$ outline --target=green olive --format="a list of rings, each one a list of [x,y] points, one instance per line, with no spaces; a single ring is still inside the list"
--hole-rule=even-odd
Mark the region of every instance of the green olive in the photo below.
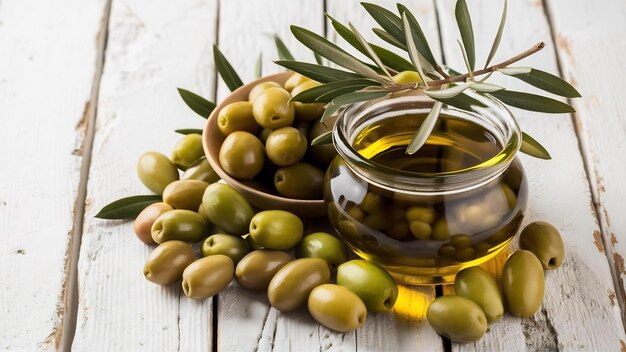
[[[456,249],[455,258],[456,260],[461,262],[465,262],[469,261],[473,259],[475,255],[475,251],[474,248],[470,247],[466,247],[464,248],[454,248]]]
[[[419,73],[415,71],[402,71],[393,76],[393,80],[398,84],[420,83],[422,82],[422,80]]]
[[[387,234],[391,237],[395,239],[400,240],[406,237],[410,232],[410,224],[404,221],[398,221],[390,225],[387,229]]]
[[[277,272],[294,259],[285,252],[279,251],[260,249],[251,252],[240,260],[236,267],[235,273],[237,280],[242,287],[253,290],[262,291],[267,290],[270,282]]]
[[[375,263],[360,259],[356,259],[344,263],[339,266],[337,270],[337,284],[346,287],[359,296],[366,306],[369,311],[380,312],[389,311],[395,304],[398,294],[398,287],[395,281],[387,271]]]
[[[342,236],[351,240],[359,240],[362,235],[357,226],[353,221],[349,220],[340,220],[337,225],[337,229]]]
[[[298,73],[295,73],[289,77],[285,83],[285,90],[289,91],[290,92],[298,86],[306,82],[311,81],[311,79],[303,75]]]
[[[528,250],[535,254],[540,261],[544,269],[548,270],[558,268],[562,263],[565,251],[563,242],[559,232],[554,226],[546,222],[540,221],[527,225],[521,233],[519,239],[520,248]]]
[[[181,179],[184,180],[197,180],[206,182],[210,184],[211,183],[217,182],[220,178],[211,166],[206,157],[203,157],[195,164],[189,168],[182,174]]]
[[[456,249],[451,245],[447,243],[440,246],[437,252],[438,256],[445,258],[451,259],[455,257],[456,253]]]
[[[202,202],[202,197],[206,188],[207,188],[209,184],[203,181],[193,180],[179,180],[171,183],[166,187],[163,193],[163,201],[176,209],[183,209],[196,211]]]
[[[252,134],[242,131],[237,131],[228,135],[221,146],[219,153],[219,158],[220,164],[226,173],[235,178],[242,179],[250,179],[257,175],[262,170],[265,158],[264,148],[258,138]]]
[[[324,111],[324,104],[320,103],[309,103],[293,102],[297,119],[303,121],[313,121],[319,119],[323,115]],[[291,95],[295,97],[298,94],[311,88],[316,87],[321,85],[320,83],[315,81],[309,80],[298,85],[291,91]]]
[[[323,169],[326,169],[337,155],[337,151],[332,143],[328,143],[326,144],[321,144],[313,145],[308,147],[308,157],[319,166]],[[320,121],[316,121],[311,128],[309,134],[309,141],[312,141],[319,136],[326,132],[332,130],[332,124],[325,124]]]
[[[312,317],[321,324],[330,329],[341,332],[350,332],[356,330],[364,324],[367,316],[367,311],[366,307],[359,297],[348,289],[342,286],[331,284],[324,284],[314,288],[308,299],[308,309]]]
[[[203,157],[205,157],[202,142],[202,136],[194,133],[195,134],[189,134],[181,138],[174,147],[171,155],[171,159],[178,168],[184,171],[191,167]]]
[[[348,205],[345,210],[347,215],[353,219],[360,222],[364,220],[365,218],[365,212],[359,206],[355,205]]]
[[[274,179],[274,185],[279,194],[285,197],[299,199],[322,199],[322,194],[324,174],[321,170],[310,164],[301,162],[292,165],[280,168],[276,173]]]
[[[208,228],[212,228],[212,224],[213,225],[208,216],[208,215],[204,209],[203,205],[201,203],[198,208],[197,212],[203,219],[207,225]]]
[[[226,234],[215,234],[208,237],[203,243],[201,249],[202,256],[205,257],[218,254],[222,254],[227,256],[236,264],[251,251],[250,244],[240,236],[234,236]]]
[[[471,246],[472,244],[472,239],[469,235],[463,234],[458,234],[450,237],[450,244],[454,247],[458,249],[466,248]]]
[[[234,265],[232,260],[226,255],[217,254],[196,260],[185,269],[182,275],[182,288],[185,295],[190,298],[198,300],[202,300],[211,297],[225,289],[232,280],[234,273]]]
[[[305,154],[307,149],[307,142],[306,138],[298,129],[291,127],[284,127],[275,130],[269,135],[265,144],[266,152],[269,159],[275,164],[279,166],[288,166],[300,161]]]
[[[435,213],[434,209],[430,208],[420,207],[412,206],[414,207],[409,207],[406,211],[406,220],[410,222],[415,221],[419,221],[424,222],[428,224],[433,224],[435,217]]]
[[[504,266],[502,274],[502,289],[504,300],[508,309],[511,314],[521,317],[530,317],[538,310],[542,303],[544,292],[544,274],[542,264],[532,252],[525,250],[518,250],[511,255],[507,260]]]
[[[141,182],[150,190],[158,194],[162,194],[166,186],[170,183],[179,179],[179,174],[175,165],[163,154],[156,152],[146,152],[139,157],[137,165],[137,174]]]
[[[423,240],[429,239],[433,231],[431,227],[432,226],[427,223],[422,221],[416,220],[415,221],[411,221],[409,225],[411,233],[417,238]]]
[[[485,315],[480,306],[469,299],[461,296],[442,296],[436,298],[428,307],[426,316],[429,323],[434,330],[441,335],[455,342],[470,342],[479,340],[486,332],[487,328],[487,320]]]
[[[302,239],[303,231],[303,222],[295,215],[286,211],[278,210],[268,210],[257,213],[250,221],[249,232],[254,241],[265,248],[272,249],[286,249],[294,247]]]
[[[258,137],[264,146],[269,136],[273,131],[272,129],[263,128],[258,134]]]
[[[268,289],[268,298],[271,305],[278,310],[282,312],[286,312],[296,310],[306,304],[310,293],[315,287],[330,282],[330,270],[328,265],[325,260],[318,258],[302,258],[290,262],[280,269],[271,280]]]
[[[294,121],[294,122],[292,126],[293,127],[300,131],[301,134],[306,138],[309,134],[311,127],[311,123],[306,121],[300,121],[302,120],[298,121]]]
[[[244,131],[255,134],[260,130],[260,126],[256,122],[252,113],[252,103],[248,101],[240,101],[231,103],[223,107],[218,114],[218,127],[222,133],[226,136],[235,131]]]
[[[169,285],[181,279],[183,272],[187,266],[194,262],[195,258],[194,251],[191,245],[182,241],[173,240],[161,244],[152,251],[148,257],[143,269],[144,276],[150,281],[160,285]]]
[[[503,301],[498,285],[492,276],[486,271],[480,267],[476,266],[462,269],[456,276],[454,284],[454,290],[456,295],[465,297],[473,301],[480,306],[485,314],[488,323],[494,322],[502,317],[504,313]]]
[[[432,230],[432,234],[431,239],[437,241],[441,241],[448,240],[450,235],[448,229],[448,225],[445,219],[438,219],[434,224]]]
[[[143,210],[137,217],[134,222],[134,231],[137,236],[140,240],[146,244],[156,244],[152,238],[151,233],[151,228],[154,223],[159,216],[164,213],[174,209],[168,204],[162,202],[158,202],[150,205]]]
[[[250,235],[249,233],[241,237],[249,244],[249,245],[252,250],[256,250],[263,249],[263,247],[256,242],[254,240]]]
[[[249,102],[253,103],[259,95],[265,91],[266,90],[272,88],[282,88],[282,86],[276,82],[270,81],[266,82],[264,82],[257,85],[250,91],[248,98]]]
[[[381,230],[385,229],[389,225],[389,221],[388,214],[383,211],[373,212],[369,214],[363,219],[363,223],[368,227],[375,230]]]
[[[193,211],[179,209],[166,212],[159,216],[152,226],[151,233],[153,240],[157,243],[163,243],[172,240],[179,240],[192,243],[198,242],[208,235],[208,228],[202,216]]]
[[[212,223],[229,234],[242,235],[247,233],[249,224],[254,214],[253,209],[241,194],[231,187],[225,184],[219,183],[215,183],[208,186],[203,196],[202,204],[207,215]]]
[[[319,258],[323,259],[333,268],[335,268],[349,259],[347,251],[342,242],[334,236],[328,233],[322,232],[317,232],[305,236],[299,244],[296,250],[296,258]]]
[[[472,204],[464,208],[461,213],[460,218],[463,223],[468,224],[472,226],[481,226],[488,215],[488,209],[482,205],[478,204]]]
[[[366,212],[371,213],[376,212],[380,210],[382,206],[382,198],[381,196],[377,194],[372,192],[368,192],[365,196],[360,205],[362,209],[364,209]]]
[[[274,129],[290,126],[294,120],[295,112],[293,105],[290,101],[291,95],[285,90],[281,88],[269,88],[261,93],[253,102],[253,114],[256,121],[259,125],[265,128]]]

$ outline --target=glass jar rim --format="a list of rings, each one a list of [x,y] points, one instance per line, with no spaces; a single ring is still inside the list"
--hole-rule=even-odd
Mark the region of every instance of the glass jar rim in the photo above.
[[[417,194],[439,192],[446,193],[461,189],[478,187],[489,182],[504,172],[515,158],[521,146],[522,141],[520,128],[511,111],[499,101],[488,94],[480,94],[468,90],[464,93],[479,104],[471,104],[471,112],[448,105],[442,108],[441,113],[458,117],[469,117],[480,118],[494,126],[498,125],[510,132],[508,136],[496,127],[502,147],[500,151],[489,159],[467,168],[457,170],[435,173],[416,172],[394,169],[369,160],[352,147],[349,128],[351,127],[350,122],[369,114],[376,116],[376,110],[380,111],[381,115],[390,110],[390,106],[398,104],[419,104],[423,108],[430,106],[435,102],[422,95],[410,94],[399,94],[362,103],[353,104],[345,108],[338,116],[332,132],[333,141],[338,152],[352,170],[360,176],[384,188],[396,190],[400,188],[404,191]],[[395,176],[393,184],[384,183],[384,175]]]

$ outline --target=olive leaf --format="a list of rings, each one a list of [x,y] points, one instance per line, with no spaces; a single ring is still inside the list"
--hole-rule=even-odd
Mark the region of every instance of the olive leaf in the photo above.
[[[350,80],[346,80],[336,81],[311,88],[303,91],[291,98],[291,101],[295,101],[305,103],[326,102],[330,102],[335,97],[342,94],[339,94],[334,96],[327,101],[319,99],[326,94],[342,88],[345,92],[343,94],[358,90],[372,85],[373,81],[365,79],[352,79]]]
[[[387,82],[388,80],[378,75],[378,73],[366,64],[355,58],[339,47],[323,37],[304,28],[292,25],[290,28],[297,40],[310,49],[338,65],[353,71],[354,72],[361,75],[383,83]]]
[[[506,89],[503,87],[498,85],[487,83],[472,83],[470,87],[471,89],[476,91],[478,92],[489,93],[498,91]]]
[[[335,81],[354,79],[364,78],[363,76],[354,73],[341,70],[325,66],[322,66],[304,62],[294,61],[276,61],[275,63],[288,69],[301,74],[307,77],[322,83],[327,83]]]
[[[376,53],[369,44],[352,24],[353,23],[347,22],[354,35],[358,41],[365,50],[368,57],[370,57],[389,79],[390,81],[394,81],[386,67]]]
[[[379,38],[388,43],[392,45],[405,51],[407,51],[407,48],[405,44],[399,41],[394,37],[392,36],[387,32],[379,28],[373,28],[372,30]]]
[[[95,216],[96,218],[105,219],[133,219],[137,217],[141,211],[151,204],[162,201],[162,197],[159,195],[139,195],[123,198],[115,201],[105,206]]]
[[[244,84],[232,66],[225,57],[215,44],[213,47],[214,61],[216,66],[217,72],[221,75],[222,79],[231,91],[233,91]]]
[[[399,12],[401,16],[405,14],[409,23],[409,27],[411,28],[411,36],[417,50],[421,55],[425,62],[431,66],[425,65],[423,62],[422,65],[426,71],[434,71],[438,66],[438,65],[433,55],[427,40],[417,20],[407,7],[403,5],[398,3],[397,6]]]
[[[366,2],[362,2],[361,4],[374,20],[392,37],[397,41],[405,45],[406,45],[406,40],[401,18],[392,12],[378,5]]]
[[[505,74],[519,79],[531,85],[543,90],[560,96],[572,98],[581,97],[580,93],[572,86],[567,82],[563,80],[559,77],[538,69],[530,68],[529,72],[519,73],[508,73],[511,71],[503,70],[498,71]]]
[[[501,41],[502,36],[506,21],[507,11],[508,5],[507,0],[504,0],[503,10],[497,33],[495,37],[487,59],[484,68],[487,68],[489,64],[495,55]]]
[[[255,66],[255,78],[260,78],[262,75],[262,52],[261,52],[258,57]]]
[[[280,37],[276,34],[273,36],[275,43],[276,49],[280,60],[295,60],[293,56],[288,49]]]
[[[319,136],[312,140],[311,144],[312,146],[324,144],[328,144],[332,142],[332,131],[328,131],[319,135]]]
[[[522,131],[522,143],[520,151],[528,155],[538,158],[546,160],[550,160],[551,156],[547,150],[537,141],[529,135]]]
[[[465,83],[454,86],[449,88],[438,90],[428,90],[424,91],[424,95],[425,94],[432,98],[437,98],[441,99],[452,98],[460,94],[465,90],[476,83],[469,83]]]
[[[464,60],[465,65],[470,77],[469,76],[470,80],[473,80],[473,77],[472,68],[470,63],[466,52],[464,47],[458,39],[457,42],[458,44]]]
[[[498,68],[497,71],[504,74],[509,75],[527,74],[528,73],[533,69],[529,67],[505,67],[503,68]]]
[[[367,91],[358,91],[350,93],[344,94],[333,99],[326,107],[323,115],[319,121],[323,122],[340,108],[343,106],[350,104],[367,101],[384,97],[390,93],[385,90],[369,90]]]
[[[178,129],[174,132],[184,135],[195,134],[199,134],[201,135],[203,131],[200,129]]]
[[[457,23],[463,44],[469,63],[470,71],[473,71],[475,64],[475,49],[474,36],[471,18],[468,10],[467,5],[465,0],[457,0],[455,8],[455,15]]]
[[[411,155],[418,151],[427,141],[436,123],[440,113],[443,103],[436,101],[431,110],[422,123],[419,128],[417,132],[412,139],[407,148],[406,153]]]
[[[550,113],[564,113],[575,112],[574,108],[567,104],[547,97],[523,92],[504,90],[490,93],[494,97],[507,105],[530,111]]]
[[[323,59],[318,53],[314,53],[314,57],[316,62],[317,62],[318,65],[322,66],[324,65],[323,60]]]
[[[455,107],[467,111],[472,112],[474,111],[473,107],[475,106],[482,107],[486,107],[486,105],[476,99],[471,97],[464,93],[463,93],[451,98],[432,98],[443,103],[447,105]]]
[[[181,88],[177,88],[180,95],[183,100],[187,105],[190,108],[199,115],[204,118],[207,119],[212,112],[216,106],[216,104],[207,100],[200,96],[194,93],[187,90]]]
[[[425,76],[422,68],[421,63],[420,53],[418,52],[413,39],[412,34],[406,13],[405,11],[402,15],[402,19],[404,28],[404,32],[406,36],[405,40],[406,40],[409,56],[422,82],[427,85]]]

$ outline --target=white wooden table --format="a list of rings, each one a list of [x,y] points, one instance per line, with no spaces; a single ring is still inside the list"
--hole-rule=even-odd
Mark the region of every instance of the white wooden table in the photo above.
[[[147,282],[140,271],[150,249],[136,239],[130,222],[106,222],[92,217],[104,204],[123,196],[147,193],[133,173],[137,156],[148,149],[168,153],[179,136],[172,131],[177,128],[201,128],[203,122],[181,102],[175,87],[183,87],[219,101],[229,90],[216,78],[210,46],[216,42],[245,80],[253,79],[255,57],[263,50],[265,73],[279,71],[271,35],[278,32],[298,59],[312,61],[314,56],[290,36],[288,24],[299,24],[340,42],[322,15],[325,10],[341,21],[350,20],[366,34],[373,23],[355,0],[62,0],[0,0],[0,267],[0,350],[17,351],[73,350],[78,351],[310,351],[575,350],[626,351],[626,266],[626,155],[626,67],[622,61],[626,50],[625,0],[511,0],[500,58],[509,57],[544,39],[548,49],[528,59],[526,64],[560,74],[577,87],[585,98],[572,101],[578,112],[571,115],[545,115],[515,111],[524,129],[544,143],[554,158],[548,162],[522,156],[531,187],[527,222],[544,219],[558,226],[567,245],[567,257],[561,269],[547,273],[544,305],[531,319],[503,318],[476,344],[455,344],[441,339],[425,322],[410,318],[423,314],[424,304],[436,294],[433,288],[401,288],[402,305],[412,310],[393,314],[370,314],[364,328],[349,334],[334,333],[316,324],[304,310],[284,315],[271,308],[263,295],[245,291],[233,284],[216,298],[198,302],[187,299],[178,287],[163,288]],[[453,18],[454,0],[404,0],[405,4],[416,13],[437,54],[453,67],[462,67],[455,39],[459,36]],[[469,0],[479,53],[487,54],[499,20],[500,0]],[[396,1],[375,1],[394,8]]]

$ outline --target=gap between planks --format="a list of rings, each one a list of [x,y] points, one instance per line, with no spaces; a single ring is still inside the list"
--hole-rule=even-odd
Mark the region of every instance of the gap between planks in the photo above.
[[[61,342],[58,347],[59,351],[70,351],[75,333],[78,303],[78,261],[82,239],[86,202],[87,188],[93,143],[95,134],[95,128],[100,82],[102,76],[108,35],[108,25],[111,12],[112,0],[107,0],[105,6],[98,33],[95,39],[97,50],[97,55],[95,64],[96,68],[92,82],[91,95],[84,113],[83,120],[86,124],[86,130],[83,142],[83,156],[80,173],[80,178],[77,197],[74,207],[73,229],[67,250],[69,255],[66,259],[66,278],[64,302],[59,302],[65,306],[62,319]]]

